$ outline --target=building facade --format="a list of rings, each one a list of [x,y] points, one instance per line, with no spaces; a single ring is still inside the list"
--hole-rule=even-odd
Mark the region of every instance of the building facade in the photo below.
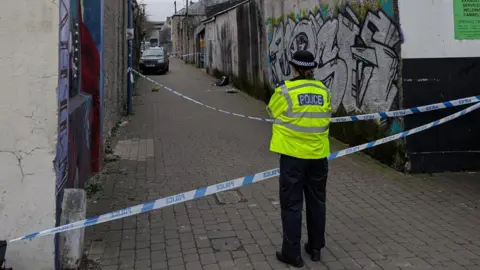
[[[0,32],[2,38],[1,67],[1,80],[7,90],[0,104],[4,128],[0,136],[0,158],[4,180],[0,181],[0,239],[9,239],[74,221],[68,216],[74,209],[69,208],[72,204],[63,195],[78,190],[80,204],[85,204],[85,190],[92,174],[101,171],[103,160],[103,149],[113,127],[122,117],[126,101],[126,39],[125,35],[127,11],[126,2],[121,0],[108,1],[98,0],[61,0],[57,2],[28,0],[14,1],[8,0],[0,13],[0,21],[4,26]],[[15,269],[64,269],[78,266],[80,260],[72,260],[72,250],[77,249],[76,259],[82,258],[82,233],[71,234],[65,233],[55,237],[49,236],[27,241],[13,243],[8,246],[6,258],[9,266]],[[86,207],[80,207],[84,213],[75,218],[81,219],[85,217]],[[20,8],[27,6],[32,9]]]
[[[161,30],[165,23],[164,21],[151,21],[147,23],[151,27],[150,32],[150,36],[146,38],[148,39],[146,40],[150,42],[150,46],[153,47],[160,46],[161,42],[160,37],[161,39]]]
[[[0,211],[0,239],[6,240],[55,226],[55,174],[54,165],[57,137],[57,99],[56,90],[57,86],[58,48],[58,6],[48,1],[22,0],[3,1],[0,11],[0,40],[0,60],[0,76],[2,96],[0,100],[1,119],[2,127],[0,133]],[[28,269],[51,270],[54,265],[54,240],[52,235],[28,241],[12,243],[8,245],[6,257],[7,265],[16,269]]]

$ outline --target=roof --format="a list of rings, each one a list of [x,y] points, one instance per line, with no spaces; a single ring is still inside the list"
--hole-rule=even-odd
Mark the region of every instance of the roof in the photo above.
[[[244,4],[250,1],[251,0],[229,0],[229,1],[210,6],[206,8],[206,16],[207,18],[202,22],[206,22],[212,20],[213,20],[214,17],[220,15],[238,7],[239,6]]]
[[[193,5],[188,6],[188,16],[205,16],[205,5],[203,0],[201,0],[199,1],[192,4]],[[178,16],[185,16],[187,15],[186,12],[187,12],[186,8],[183,8],[180,10],[171,17]]]
[[[152,24],[158,25],[161,24],[161,25],[165,24],[165,21],[148,21]]]

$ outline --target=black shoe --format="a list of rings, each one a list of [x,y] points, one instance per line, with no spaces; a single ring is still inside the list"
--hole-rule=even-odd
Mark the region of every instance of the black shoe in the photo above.
[[[288,258],[284,256],[283,256],[282,252],[278,252],[277,250],[276,255],[277,259],[282,262],[293,266],[299,268],[300,268],[304,266],[304,262],[300,255],[299,257],[298,255],[295,259]]]
[[[308,243],[306,243],[305,246],[305,250],[308,255],[310,255],[312,261],[320,261],[321,258],[321,254],[320,250],[314,249],[310,249]]]

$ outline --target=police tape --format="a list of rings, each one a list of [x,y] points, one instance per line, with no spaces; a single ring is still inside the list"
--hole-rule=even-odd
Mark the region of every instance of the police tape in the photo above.
[[[22,240],[26,240],[81,228],[95,225],[151,211],[218,193],[221,192],[241,187],[269,179],[278,176],[280,172],[279,168],[273,169],[212,185],[181,193],[149,202],[94,217],[57,227],[44,230],[10,240],[8,242],[14,242]],[[389,142],[415,134],[450,121],[480,108],[480,102],[473,105],[456,113],[435,121],[410,130],[393,135],[374,141],[342,150],[331,154],[327,159],[330,160],[351,154]]]
[[[170,56],[181,57],[191,56],[196,55],[198,54],[203,55],[203,54],[199,52],[186,54],[180,55],[176,54],[178,53],[172,52],[174,53],[169,53]]]
[[[480,95],[474,96],[465,98],[447,101],[423,106],[406,109],[387,112],[374,113],[352,116],[336,117],[330,119],[332,123],[350,122],[354,121],[369,120],[385,118],[403,117],[403,116],[426,112],[449,108],[480,102]],[[258,121],[273,123],[275,119],[270,119],[245,115],[231,112],[216,108],[205,104],[176,91],[147,77],[135,70],[132,71],[136,73],[147,80],[161,87],[174,94],[204,107],[226,114]]]

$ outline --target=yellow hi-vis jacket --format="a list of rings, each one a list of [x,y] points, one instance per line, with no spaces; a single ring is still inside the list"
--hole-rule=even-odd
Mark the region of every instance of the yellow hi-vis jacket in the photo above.
[[[299,79],[299,80],[288,81],[276,88],[267,107],[267,111],[275,121],[273,125],[270,151],[302,159],[318,159],[325,158],[330,155],[329,132],[329,127],[331,120],[331,93],[322,82],[314,80]]]

